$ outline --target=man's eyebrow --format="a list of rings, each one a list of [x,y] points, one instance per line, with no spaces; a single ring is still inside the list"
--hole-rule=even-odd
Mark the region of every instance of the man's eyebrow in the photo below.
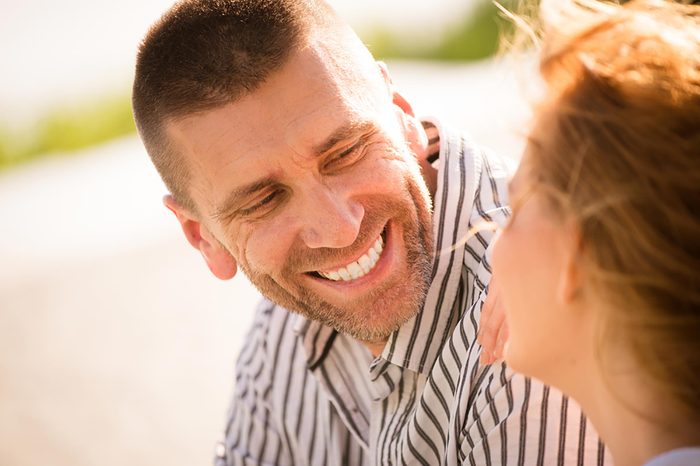
[[[336,146],[340,142],[362,135],[372,132],[376,130],[376,126],[373,122],[364,120],[355,120],[343,125],[336,130],[325,140],[312,148],[313,154],[320,155],[328,152]]]
[[[247,197],[269,186],[276,184],[277,180],[271,177],[268,177],[248,184],[241,187],[237,188],[230,192],[224,202],[215,211],[211,216],[213,220],[218,220],[231,214],[239,202],[240,202]]]

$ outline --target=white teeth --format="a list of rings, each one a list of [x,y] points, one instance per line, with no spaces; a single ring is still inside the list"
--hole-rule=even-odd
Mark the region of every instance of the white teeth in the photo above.
[[[370,249],[369,254],[370,263],[378,261],[379,255],[375,249]]]
[[[378,255],[380,255],[383,249],[384,244],[383,242],[383,238],[380,236],[373,246],[372,250],[373,249]]]
[[[354,279],[358,278],[363,275],[364,275],[364,273],[362,269],[358,263],[354,262],[346,266],[347,271],[349,272],[353,280]]]
[[[382,253],[384,245],[381,235],[370,249],[361,257],[358,260],[351,263],[334,271],[328,272],[317,272],[322,276],[327,279],[334,281],[350,281],[361,277],[365,275],[374,268]]]
[[[362,270],[365,275],[371,268],[372,263],[371,258],[367,255],[363,255],[358,261],[359,265],[362,269]],[[373,248],[372,250],[371,248],[370,252],[374,252]]]

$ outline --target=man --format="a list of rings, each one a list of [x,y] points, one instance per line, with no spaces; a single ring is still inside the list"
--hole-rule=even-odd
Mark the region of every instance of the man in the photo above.
[[[190,0],[175,5],[149,32],[139,52],[132,102],[141,138],[171,193],[164,203],[175,213],[189,242],[200,251],[213,274],[224,280],[234,276],[239,266],[268,300],[262,302],[238,361],[235,392],[224,442],[219,446],[217,464],[319,465],[334,464],[602,464],[604,450],[577,407],[549,388],[512,373],[503,365],[480,365],[476,328],[490,275],[488,247],[493,233],[471,231],[484,221],[504,220],[506,173],[500,161],[434,122],[419,122],[407,101],[395,90],[385,67],[377,64],[349,27],[321,0]]]

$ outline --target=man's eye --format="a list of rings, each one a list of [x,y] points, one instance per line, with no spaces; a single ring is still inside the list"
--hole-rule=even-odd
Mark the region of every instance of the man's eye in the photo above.
[[[359,144],[355,144],[338,154],[336,158],[338,159],[342,159],[347,157],[352,154],[359,148]]]
[[[337,153],[326,163],[326,167],[331,169],[337,167],[341,167],[346,166],[351,164],[358,158],[362,155],[363,141],[359,141],[351,146]]]
[[[254,204],[248,207],[241,209],[240,213],[244,215],[248,215],[260,212],[261,211],[275,200],[279,193],[279,191],[273,191],[262,199]]]

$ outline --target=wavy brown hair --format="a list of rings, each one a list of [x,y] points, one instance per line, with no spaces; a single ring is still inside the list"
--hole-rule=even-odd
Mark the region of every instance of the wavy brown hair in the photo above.
[[[594,292],[610,305],[600,336],[602,346],[614,340],[623,341],[659,391],[669,396],[681,410],[700,417],[700,6],[655,0],[632,1],[621,6],[597,2],[556,0],[556,11],[543,5],[544,34],[539,68],[547,89],[540,105],[528,149],[537,178],[536,185],[544,187],[558,212],[577,223],[580,233],[586,277]]]

